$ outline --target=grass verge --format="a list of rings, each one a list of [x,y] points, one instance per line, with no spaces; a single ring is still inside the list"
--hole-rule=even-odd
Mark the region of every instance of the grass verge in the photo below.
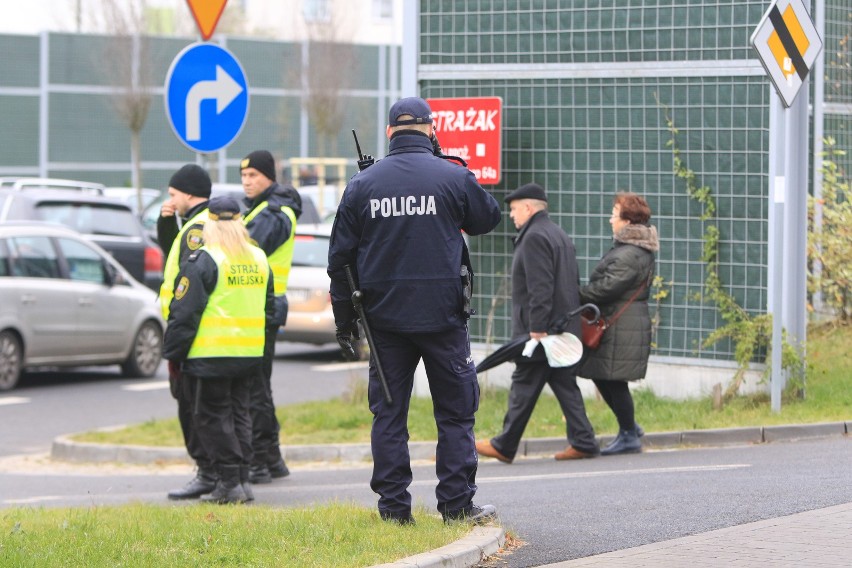
[[[122,506],[44,509],[22,508],[0,510],[0,566],[84,566],[88,567],[237,566],[363,567],[388,562],[449,544],[467,534],[471,527],[461,524],[445,525],[439,517],[421,508],[414,511],[417,521],[416,526],[402,526],[381,521],[376,512],[355,504],[331,503],[307,509],[271,508],[259,505],[245,507],[196,504],[189,506],[164,506],[137,504]]]
[[[771,412],[768,395],[762,394],[737,397],[721,409],[716,410],[710,397],[682,401],[658,397],[644,388],[634,391],[637,421],[649,432],[826,422],[848,420],[852,406],[852,389],[848,389],[848,370],[852,365],[852,354],[847,347],[852,341],[852,327],[825,325],[810,329],[807,379],[805,400],[786,395],[779,413]],[[368,409],[365,385],[355,382],[345,396],[332,400],[302,403],[278,408],[277,412],[282,428],[282,445],[369,442],[371,415]],[[147,422],[112,431],[83,433],[75,436],[75,440],[86,442],[181,447],[183,443],[177,418]],[[492,437],[500,432],[507,405],[507,390],[483,389],[476,424],[476,438]],[[525,432],[527,438],[565,436],[565,426],[558,403],[552,395],[542,395]],[[409,414],[409,427],[412,442],[435,440],[437,436],[430,398],[413,398]],[[614,416],[602,400],[586,400],[586,408],[589,418],[598,434],[614,434],[618,428]]]

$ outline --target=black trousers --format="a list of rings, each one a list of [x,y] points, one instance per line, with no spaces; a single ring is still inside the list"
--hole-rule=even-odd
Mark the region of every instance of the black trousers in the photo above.
[[[251,460],[252,455],[251,432],[251,420],[248,407],[250,396],[250,382],[240,376],[232,378],[199,378],[200,395],[196,420],[197,434],[206,452],[216,466],[229,465],[247,465]]]
[[[171,393],[177,402],[178,410],[178,417],[186,449],[188,453],[199,468],[208,468],[212,467],[212,461],[208,456],[198,436],[196,427],[194,423],[195,419],[194,415],[198,378],[188,375],[176,376],[170,372],[169,380]]]
[[[253,465],[266,465],[275,463],[281,458],[280,445],[280,425],[276,417],[271,385],[271,379],[277,333],[277,328],[267,328],[266,333],[263,360],[261,372],[252,382],[251,388],[250,407],[252,429]]]
[[[559,403],[565,417],[568,443],[577,450],[588,453],[598,453],[599,449],[593,428],[586,414],[584,402],[574,374],[575,367],[552,368],[545,362],[516,363],[516,368],[512,375],[507,412],[505,416],[502,433],[491,440],[492,446],[509,459],[514,459],[522,436],[545,384],[550,386]]]
[[[635,428],[635,410],[634,403],[627,381],[593,379],[593,381],[604,400],[613,412],[618,422],[620,430],[630,430]]]
[[[385,400],[373,361],[370,366],[368,394],[370,409],[374,416],[371,433],[371,443],[374,466],[370,486],[379,496],[378,511],[400,516],[411,512],[411,497],[408,488],[413,479],[408,445],[409,437],[407,422],[415,370],[422,357],[432,397],[438,434],[436,457],[436,472],[438,480],[436,494],[439,512],[447,512],[468,508],[476,491],[475,478],[478,464],[473,431],[476,411],[479,404],[479,387],[470,351],[467,327],[460,327],[446,332],[418,334],[400,334],[374,329],[373,336],[393,400],[390,406]]]

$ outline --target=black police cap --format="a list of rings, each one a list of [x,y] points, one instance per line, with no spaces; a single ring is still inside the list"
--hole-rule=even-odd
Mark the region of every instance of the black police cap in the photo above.
[[[213,220],[218,220],[222,221],[239,219],[241,215],[238,202],[234,198],[227,196],[219,196],[211,199],[208,204],[209,218]]]

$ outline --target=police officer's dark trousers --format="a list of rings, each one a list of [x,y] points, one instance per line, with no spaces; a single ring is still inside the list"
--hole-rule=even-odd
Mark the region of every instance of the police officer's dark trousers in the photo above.
[[[198,379],[191,375],[177,375],[170,372],[169,380],[171,393],[177,402],[178,408],[178,417],[187,451],[200,470],[211,470],[212,462],[208,456],[198,436],[194,422],[194,414]]]
[[[249,410],[250,388],[249,381],[242,377],[232,378],[199,378],[200,397],[195,419],[198,435],[206,451],[217,467],[246,465],[250,462],[252,455],[251,430],[251,420]]]
[[[385,401],[375,368],[371,364],[368,394],[373,419],[371,441],[374,466],[370,487],[381,496],[377,505],[380,512],[401,518],[411,511],[411,496],[407,489],[412,481],[408,443],[407,418],[415,370],[422,357],[434,405],[434,414],[438,431],[436,470],[438,481],[436,492],[439,512],[456,511],[469,506],[476,490],[477,457],[473,432],[475,416],[479,401],[479,386],[470,354],[468,334],[465,326],[437,333],[399,334],[375,329],[373,335],[393,400],[391,406]]]
[[[262,370],[252,382],[250,407],[252,428],[252,441],[254,456],[252,463],[258,465],[268,465],[276,463],[281,457],[279,436],[280,430],[280,425],[275,414],[275,408],[272,394],[271,379],[277,333],[277,326],[267,328],[266,333],[262,366]]]
[[[583,399],[574,374],[576,367],[552,368],[545,362],[517,363],[516,368],[512,375],[507,412],[505,416],[502,433],[491,440],[492,446],[509,459],[514,459],[523,433],[531,416],[537,401],[545,384],[550,386],[559,403],[566,420],[568,442],[576,449],[585,453],[598,454],[598,448],[593,429],[586,415]]]

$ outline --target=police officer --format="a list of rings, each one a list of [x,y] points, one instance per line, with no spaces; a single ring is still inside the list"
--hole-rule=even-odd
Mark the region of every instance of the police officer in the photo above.
[[[207,217],[207,206],[211,191],[211,180],[206,170],[195,164],[186,164],[173,174],[169,182],[169,199],[163,203],[157,223],[158,241],[167,258],[164,270],[164,280],[160,290],[160,302],[164,319],[168,320],[170,303],[172,299],[177,275],[191,254],[202,246],[202,230]],[[193,403],[195,399],[196,381],[193,376],[181,377],[178,368],[179,361],[169,361],[169,380],[172,394],[178,404],[178,417],[187,451],[196,464],[197,469],[196,476],[183,487],[169,492],[167,497],[174,500],[193,499],[213,491],[218,475],[198,438],[193,423]],[[178,216],[182,218],[182,225],[178,225]]]
[[[413,96],[396,102],[390,109],[387,133],[390,140],[388,156],[353,176],[338,207],[330,243],[328,272],[339,344],[352,356],[351,342],[357,337],[357,324],[344,267],[350,266],[363,294],[366,314],[394,403],[388,404],[382,395],[375,364],[370,365],[368,397],[373,419],[371,436],[374,467],[370,486],[379,496],[378,507],[381,518],[405,524],[413,522],[409,486],[412,480],[408,447],[407,417],[415,370],[422,357],[431,390],[438,433],[436,461],[438,509],[446,522],[465,519],[483,523],[497,515],[493,505],[473,505],[477,459],[473,438],[474,414],[478,406],[479,388],[470,350],[461,273],[466,250],[461,230],[473,236],[489,232],[500,222],[500,207],[494,198],[480,187],[470,170],[433,155],[431,110],[425,100]]]
[[[251,406],[254,458],[250,473],[250,482],[255,483],[269,483],[273,478],[286,477],[290,473],[281,454],[279,443],[280,426],[276,416],[271,387],[272,366],[278,329],[285,324],[287,315],[286,287],[292,261],[294,237],[297,220],[301,213],[301,199],[297,191],[291,186],[282,186],[276,183],[276,169],[274,157],[267,150],[256,150],[247,155],[240,163],[241,180],[245,194],[244,202],[247,207],[245,223],[252,239],[267,255],[274,277],[275,303],[275,319],[267,330],[262,373],[252,388]]]
[[[210,199],[208,217],[203,230],[204,246],[192,253],[179,273],[170,307],[163,348],[164,356],[171,361],[181,361],[181,374],[197,382],[198,392],[194,412],[196,433],[219,475],[214,491],[201,499],[219,503],[236,503],[254,499],[250,486],[245,482],[252,454],[251,423],[249,408],[251,378],[261,372],[266,329],[274,317],[274,289],[271,270],[265,254],[250,243],[248,232],[241,222],[238,203],[229,196]]]

